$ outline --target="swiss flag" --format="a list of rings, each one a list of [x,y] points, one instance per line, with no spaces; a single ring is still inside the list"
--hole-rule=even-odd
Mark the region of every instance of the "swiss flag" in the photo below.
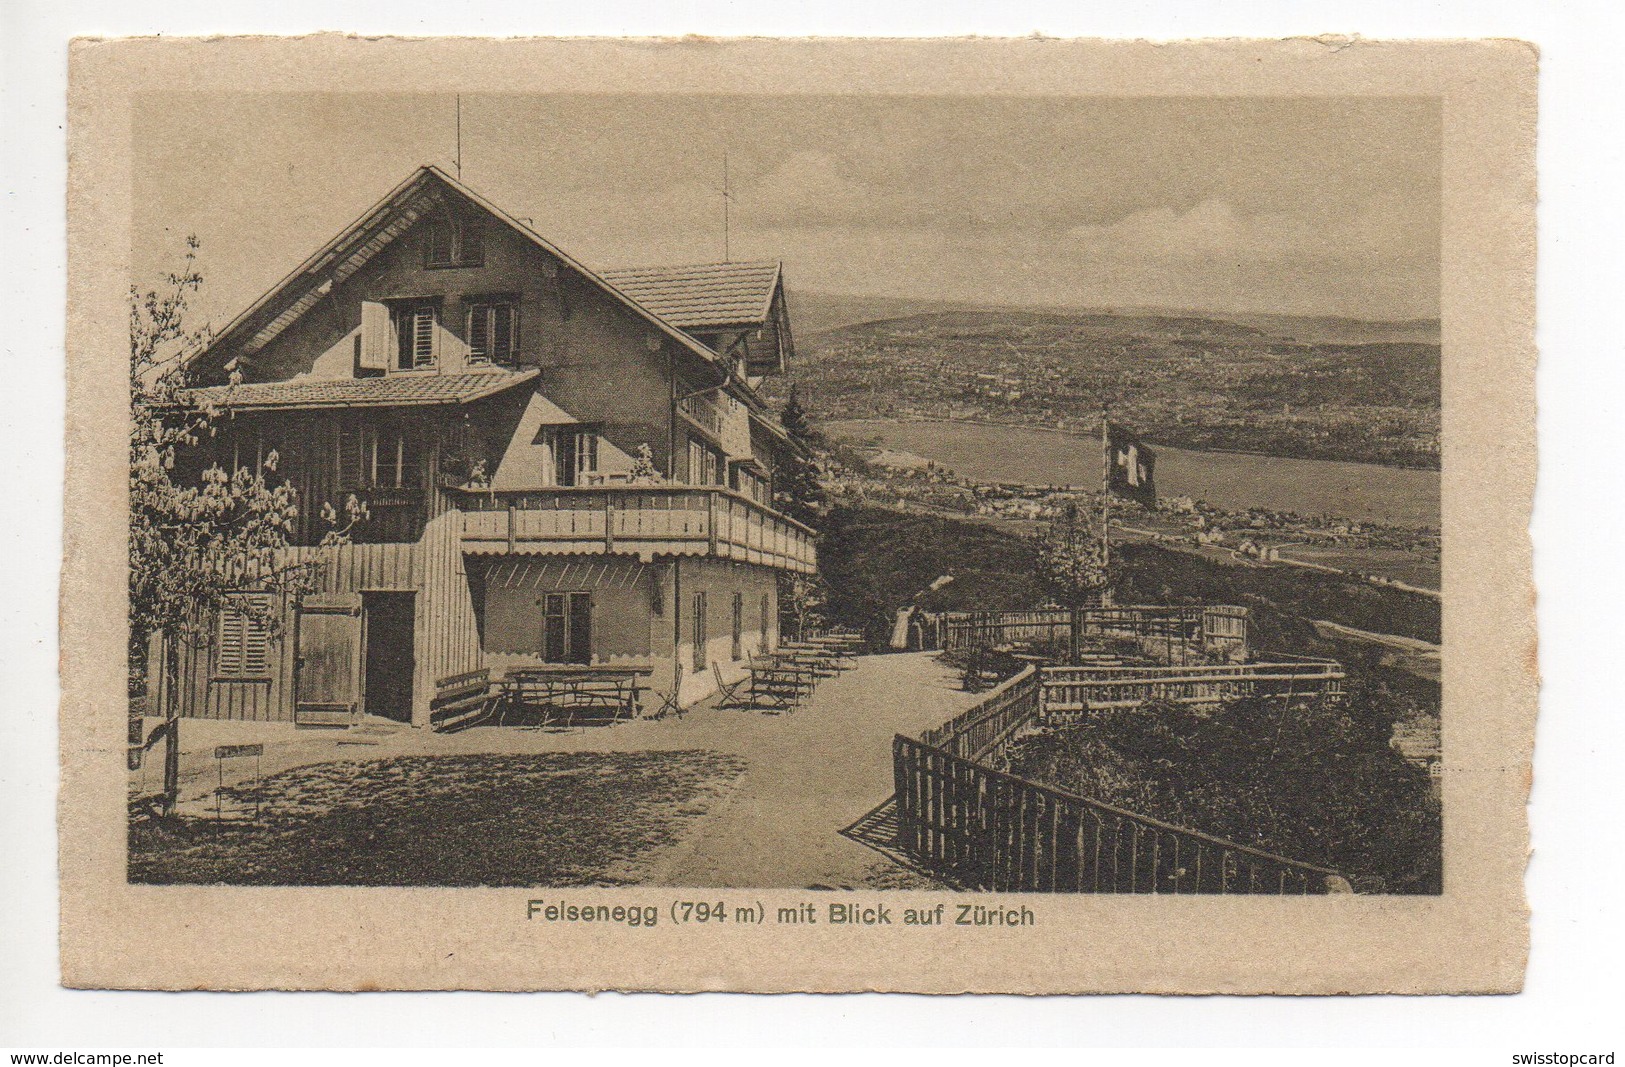
[[[1109,490],[1121,497],[1133,500],[1148,508],[1156,508],[1157,497],[1154,482],[1155,452],[1131,432],[1117,425],[1108,425],[1109,470],[1107,482]]]

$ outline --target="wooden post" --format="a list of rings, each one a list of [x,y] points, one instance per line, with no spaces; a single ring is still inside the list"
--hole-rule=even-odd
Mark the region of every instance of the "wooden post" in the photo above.
[[[165,815],[174,815],[178,804],[180,743],[179,738],[180,698],[179,643],[174,635],[166,633],[161,643],[164,651],[162,670],[166,673],[165,698],[165,751],[162,808]]]
[[[506,510],[507,518],[507,525],[506,536],[508,554],[514,554],[516,545],[516,504],[513,499],[509,499]]]
[[[1103,569],[1109,568],[1110,559],[1109,544],[1111,452],[1109,434],[1108,408],[1103,403],[1101,411],[1101,430],[1103,473],[1102,494],[1102,527],[1101,532]],[[1109,589],[1109,577],[1104,588]]]
[[[717,493],[713,490],[707,492],[707,527],[708,555],[714,558],[718,553],[717,512]]]
[[[612,496],[606,491],[604,507],[604,520],[605,526],[604,533],[605,549],[606,553],[613,553],[615,546],[614,526],[616,513]]]

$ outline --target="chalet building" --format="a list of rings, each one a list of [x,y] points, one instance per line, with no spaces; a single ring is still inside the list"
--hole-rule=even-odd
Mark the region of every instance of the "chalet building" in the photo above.
[[[271,449],[300,502],[297,557],[321,562],[318,590],[294,603],[265,605],[285,623],[269,629],[250,611],[225,611],[209,644],[183,655],[181,704],[187,715],[340,724],[369,714],[427,727],[437,691],[459,675],[555,662],[646,668],[647,701],[691,703],[715,689],[713,664],[737,678],[748,654],[777,644],[777,578],[816,569],[812,531],[773,508],[773,472],[792,444],[754,391],[764,376],[781,373],[793,349],[779,264],[737,263],[595,272],[445,173],[424,166],[237,318],[190,365],[195,397],[223,408],[222,431],[192,463],[260,464]],[[370,513],[343,546],[322,547],[324,504],[342,513],[353,495]]]

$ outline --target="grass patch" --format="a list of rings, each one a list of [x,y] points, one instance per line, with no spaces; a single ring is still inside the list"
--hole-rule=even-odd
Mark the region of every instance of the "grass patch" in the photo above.
[[[745,769],[745,761],[711,752],[669,752],[409,757],[361,762],[334,762],[293,769],[267,778],[261,785],[262,818],[256,823],[215,821],[207,818],[132,821],[129,833],[128,881],[167,884],[414,886],[556,886],[633,884],[638,881],[637,866],[655,850],[674,844]]]

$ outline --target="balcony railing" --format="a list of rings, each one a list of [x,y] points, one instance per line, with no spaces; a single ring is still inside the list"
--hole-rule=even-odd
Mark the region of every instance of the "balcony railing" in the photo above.
[[[742,404],[730,398],[713,399],[705,394],[682,397],[677,402],[678,411],[706,434],[732,458],[748,457],[751,453],[751,447],[748,410]]]
[[[688,555],[727,559],[810,573],[817,569],[813,530],[800,523],[727,488],[661,487],[560,488],[519,491],[463,491],[461,501],[463,551],[476,554],[545,554],[620,553],[636,555],[647,561],[658,555]]]

